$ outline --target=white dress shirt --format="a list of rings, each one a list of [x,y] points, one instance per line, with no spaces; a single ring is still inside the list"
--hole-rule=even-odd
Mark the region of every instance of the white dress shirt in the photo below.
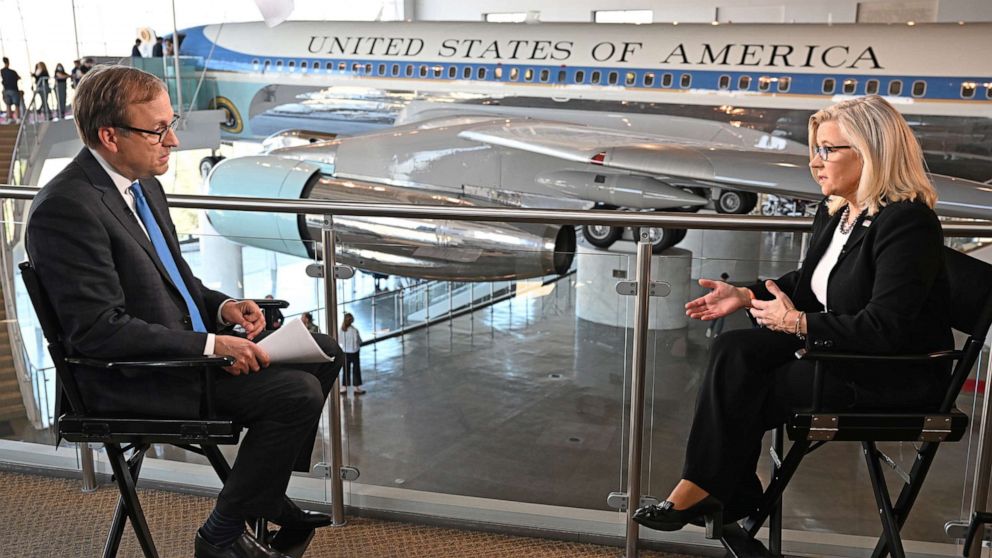
[[[811,277],[811,288],[817,300],[827,309],[827,294],[828,280],[831,272],[838,260],[840,254],[850,235],[851,230],[844,234],[839,223],[834,232],[829,245],[817,265]]]

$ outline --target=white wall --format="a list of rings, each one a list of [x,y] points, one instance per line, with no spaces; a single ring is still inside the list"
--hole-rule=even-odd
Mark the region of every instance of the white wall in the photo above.
[[[455,2],[448,0],[415,0],[413,15],[416,20],[447,20],[480,21],[484,13],[540,11],[540,21],[560,21],[583,22],[592,21],[592,12],[596,10],[653,9],[655,22],[711,22],[719,17],[722,21],[785,23],[849,23],[857,21],[859,4],[870,4],[873,12],[884,11],[897,22],[902,14],[935,13],[935,21],[992,21],[992,0],[693,0],[572,0],[568,2],[552,2],[548,0],[462,0]],[[720,11],[733,17],[720,17]]]

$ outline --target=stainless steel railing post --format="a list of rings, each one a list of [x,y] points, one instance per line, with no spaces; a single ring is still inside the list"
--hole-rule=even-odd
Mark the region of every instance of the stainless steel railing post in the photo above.
[[[992,358],[990,358],[986,376],[984,401],[983,405],[974,482],[973,487],[971,512],[980,511],[988,511],[988,507],[990,483],[990,474],[992,474],[992,434],[989,414],[992,410],[992,368]],[[976,536],[976,541],[972,543],[968,558],[980,558],[983,550],[982,541],[985,529],[981,529]]]
[[[343,500],[343,481],[341,476],[342,460],[342,433],[341,406],[339,390],[340,374],[331,389],[329,397],[330,461],[330,488],[333,525],[338,526],[346,525]],[[324,266],[325,321],[329,335],[336,339],[338,330],[337,313],[337,297],[335,247],[335,237],[333,227],[333,218],[328,214],[326,224],[322,231],[322,259]]]
[[[97,490],[97,485],[95,476],[95,472],[93,450],[88,443],[83,442],[77,445],[79,451],[82,477],[82,492],[86,493],[90,493]]]
[[[630,391],[629,448],[627,470],[627,497],[626,558],[638,558],[639,525],[633,521],[633,513],[640,505],[640,490],[644,393],[644,383],[646,371],[647,338],[650,296],[652,244],[642,239],[637,245],[636,266],[637,285],[635,303],[632,369]]]

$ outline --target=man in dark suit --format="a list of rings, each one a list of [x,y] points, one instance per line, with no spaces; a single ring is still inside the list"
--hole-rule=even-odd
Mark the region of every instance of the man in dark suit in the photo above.
[[[195,538],[197,558],[283,556],[245,534],[245,521],[261,515],[284,527],[307,529],[329,524],[329,516],[300,510],[284,496],[292,470],[308,471],[312,447],[323,404],[344,359],[335,341],[321,334],[313,337],[334,363],[269,367],[268,355],[252,341],[265,327],[259,306],[249,300],[237,301],[204,286],[183,260],[162,187],[155,177],[167,171],[171,150],[179,144],[174,131],[176,120],[164,84],[157,78],[136,68],[96,67],[81,80],[75,99],[75,124],[86,148],[36,195],[28,220],[27,251],[63,325],[69,354],[103,358],[215,355],[233,356],[235,365],[216,371],[213,380],[214,398],[220,412],[249,427],[234,467],[219,496],[215,509]],[[196,415],[200,402],[199,384],[182,374],[126,372],[115,376],[93,370],[76,371],[84,401],[95,411],[141,413],[151,416]],[[223,333],[235,324],[244,327],[248,339]]]

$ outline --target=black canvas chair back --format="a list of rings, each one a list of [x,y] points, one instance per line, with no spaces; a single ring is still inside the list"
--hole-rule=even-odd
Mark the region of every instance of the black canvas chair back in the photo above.
[[[963,354],[954,370],[948,392],[940,410],[946,412],[953,408],[954,403],[981,352],[992,321],[992,266],[979,260],[950,248],[945,248],[945,259],[951,292],[950,314],[952,328],[970,336],[961,350]]]
[[[942,404],[938,411],[833,413],[816,408],[811,412],[796,412],[785,426],[793,444],[782,460],[783,432],[781,428],[776,430],[773,437],[774,466],[771,481],[757,509],[739,525],[724,529],[723,544],[736,556],[781,556],[781,499],[785,488],[804,457],[829,441],[856,441],[861,443],[882,524],[882,534],[872,554],[872,558],[890,555],[894,558],[903,558],[904,552],[899,532],[919,494],[940,443],[960,440],[967,428],[968,418],[955,408],[956,399],[979,357],[992,320],[992,265],[946,247],[944,254],[951,295],[949,312],[952,328],[969,335],[960,349],[922,355],[849,355],[800,351],[796,356],[815,361],[819,377],[828,372],[823,363],[830,363],[830,370],[844,369],[845,363],[863,365],[877,363],[892,365],[949,360],[954,362]],[[895,502],[891,501],[881,463],[895,464],[875,446],[878,441],[899,441],[913,443],[918,454],[909,473],[902,473],[905,482]],[[768,548],[756,540],[755,536],[766,519],[770,520]]]
[[[48,347],[57,373],[57,384],[60,395],[56,408],[58,438],[76,442],[104,444],[120,495],[103,554],[105,558],[116,556],[125,525],[129,519],[145,557],[158,556],[135,489],[145,453],[152,443],[167,443],[203,455],[208,459],[222,481],[226,480],[230,467],[218,449],[216,444],[234,444],[239,440],[241,427],[230,420],[212,418],[208,399],[203,406],[207,415],[198,419],[159,419],[95,416],[88,411],[73,374],[75,368],[81,366],[103,369],[108,375],[118,373],[122,369],[162,368],[166,366],[189,370],[192,382],[203,381],[205,397],[209,398],[209,378],[213,367],[229,365],[234,361],[226,357],[202,357],[119,362],[68,356],[60,323],[44,288],[30,262],[25,262],[19,265],[23,280],[43,331],[49,343]]]

